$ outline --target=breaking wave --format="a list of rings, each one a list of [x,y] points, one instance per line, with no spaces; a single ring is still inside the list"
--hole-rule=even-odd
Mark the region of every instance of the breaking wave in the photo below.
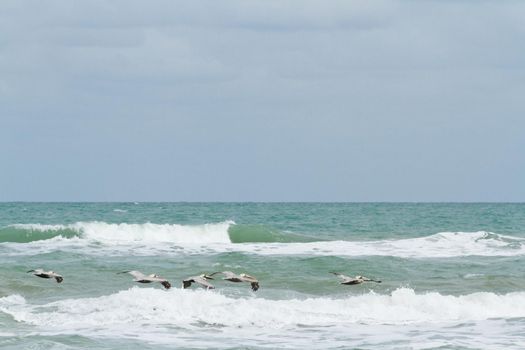
[[[406,258],[439,258],[465,256],[510,256],[525,255],[525,238],[504,235],[488,232],[480,231],[478,232],[443,232],[428,236],[415,238],[395,240],[361,241],[331,241],[283,244],[256,244],[239,248],[251,252],[264,255],[311,255],[324,256],[328,255],[345,256],[392,256]]]
[[[465,256],[512,256],[525,255],[525,238],[482,231],[474,232],[444,232],[422,237],[392,240],[358,241],[314,241],[312,237],[274,230],[265,226],[249,225],[236,225],[232,220],[223,222],[198,225],[159,224],[148,223],[138,224],[94,222],[82,222],[66,225],[17,224],[0,229],[0,245],[21,254],[36,254],[70,247],[83,248],[86,254],[119,254],[119,248],[124,254],[129,254],[129,247],[133,247],[133,254],[141,255],[176,254],[212,254],[232,251],[262,255],[367,256],[391,256],[407,258],[439,258]],[[96,249],[89,249],[96,244]]]
[[[445,295],[435,292],[418,294],[411,288],[398,288],[390,294],[381,295],[371,292],[367,294],[338,298],[323,297],[303,299],[273,300],[261,298],[233,298],[219,293],[202,290],[188,290],[174,289],[166,291],[160,289],[135,287],[110,295],[93,298],[67,299],[40,305],[29,304],[20,294],[0,298],[0,311],[12,316],[16,321],[59,331],[89,328],[108,327],[125,324],[138,326],[151,324],[186,328],[201,325],[213,325],[223,327],[258,327],[276,329],[292,326],[323,326],[365,324],[380,324],[401,325],[419,323],[436,323],[449,322],[456,323],[497,318],[514,318],[525,317],[525,292],[515,292],[501,295],[489,292],[482,292],[459,296]]]
[[[122,223],[116,224],[101,222],[79,222],[67,225],[18,224],[8,226],[0,230],[0,241],[24,243],[55,238],[79,238],[107,243],[129,243],[136,242],[149,243],[160,242],[183,243],[231,243],[228,232],[229,227],[234,224],[233,220],[224,222],[200,225],[154,224],[153,223],[135,224]]]
[[[236,243],[259,242],[305,242],[315,240],[310,237],[289,232],[285,233],[262,225],[237,225],[232,220],[223,222],[198,225],[161,224],[147,223],[140,224],[93,222],[81,222],[65,225],[15,224],[0,229],[0,242],[9,242],[26,243],[58,237],[63,238],[73,238],[77,237],[105,242],[135,242],[139,241],[146,242],[197,243]]]

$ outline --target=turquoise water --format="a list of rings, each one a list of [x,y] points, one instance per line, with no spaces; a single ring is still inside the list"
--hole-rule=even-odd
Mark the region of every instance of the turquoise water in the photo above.
[[[525,204],[409,204],[387,203],[368,204],[192,203],[0,203],[0,321],[0,348],[13,349],[135,349],[208,348],[431,349],[523,349],[525,345]],[[249,273],[259,279],[261,287],[257,292],[250,291],[249,284],[237,284],[215,279],[215,290],[180,289],[182,279],[202,273],[226,270]],[[166,290],[159,285],[133,283],[131,275],[115,274],[124,270],[139,270],[145,273],[155,273],[171,281],[173,288]],[[340,285],[330,270],[352,275],[363,275],[382,280],[382,284]],[[35,268],[51,269],[64,275],[64,283],[38,278],[25,272]]]

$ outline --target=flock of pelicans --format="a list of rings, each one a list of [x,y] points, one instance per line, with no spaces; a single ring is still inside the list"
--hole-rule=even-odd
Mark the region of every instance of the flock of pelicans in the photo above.
[[[214,280],[213,276],[219,274],[224,275],[223,280],[239,283],[240,282],[246,282],[250,283],[252,291],[257,291],[259,288],[259,281],[254,277],[244,273],[237,274],[230,271],[224,271],[208,274],[203,274],[186,278],[182,282],[182,286],[184,289],[189,287],[194,283],[195,283],[207,289],[212,289],[216,288],[207,280]],[[157,282],[167,289],[171,288],[171,283],[167,280],[155,274],[146,275],[138,271],[133,270],[131,271],[126,271],[118,272],[118,274],[127,273],[134,277],[133,281],[140,283],[153,283]],[[341,280],[340,284],[347,285],[353,285],[360,284],[364,282],[370,282],[381,283],[381,280],[376,280],[361,276],[350,277],[337,272],[330,272],[339,277]],[[32,272],[35,276],[47,279],[54,278],[58,284],[63,281],[63,276],[53,271],[46,271],[42,269],[28,270],[27,273]]]

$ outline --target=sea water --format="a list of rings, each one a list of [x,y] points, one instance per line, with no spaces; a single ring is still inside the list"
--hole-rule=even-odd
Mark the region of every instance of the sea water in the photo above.
[[[525,204],[283,203],[0,203],[0,349],[142,349],[203,348],[226,349],[246,348],[261,349],[525,349]],[[245,272],[260,279],[260,290],[253,292],[248,283],[230,283],[215,274],[214,291],[200,288],[181,289],[181,280],[187,277],[217,271]],[[166,291],[160,284],[136,284],[129,275],[116,272],[138,270],[146,274],[155,273],[169,280],[174,287]],[[350,286],[341,285],[333,271],[351,276],[362,275],[383,281]],[[62,283],[36,277],[25,272],[36,268],[53,270],[65,276]]]

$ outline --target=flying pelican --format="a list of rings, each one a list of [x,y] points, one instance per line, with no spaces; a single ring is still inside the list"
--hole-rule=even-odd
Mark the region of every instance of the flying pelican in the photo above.
[[[256,292],[259,288],[259,282],[255,277],[242,273],[238,275],[230,271],[224,271],[222,272],[215,272],[210,275],[211,276],[212,276],[219,273],[224,275],[225,277],[222,279],[232,282],[249,282],[251,285],[251,289]]]
[[[360,284],[364,282],[372,282],[381,283],[381,281],[379,280],[370,279],[366,277],[358,275],[359,276],[352,277],[354,278],[335,272],[330,272],[333,274],[340,277],[341,279],[341,284],[347,285],[351,285]]]
[[[168,290],[171,286],[170,282],[163,278],[155,274],[145,275],[142,273],[138,271],[133,270],[131,271],[127,271],[117,272],[119,273],[117,274],[128,273],[134,277],[133,281],[140,283],[147,283],[158,282],[162,284]]]
[[[49,279],[51,278],[55,278],[57,282],[57,283],[61,283],[63,280],[63,276],[62,276],[58,274],[53,271],[45,271],[42,269],[37,269],[33,270],[30,270],[26,272],[28,273],[33,272],[33,275],[43,278]]]
[[[192,285],[192,283],[196,283],[207,289],[214,289],[215,287],[207,281],[209,280],[213,280],[214,278],[210,275],[204,274],[202,274],[198,276],[189,277],[182,281],[184,290]]]

